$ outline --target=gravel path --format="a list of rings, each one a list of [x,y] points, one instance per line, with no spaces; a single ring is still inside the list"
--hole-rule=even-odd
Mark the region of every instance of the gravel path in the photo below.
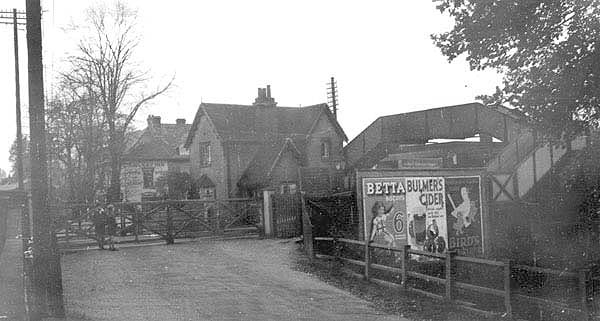
[[[275,240],[239,239],[235,240],[203,240],[183,244],[122,248],[117,252],[92,250],[67,254],[63,258],[63,277],[66,307],[69,312],[88,320],[316,320],[409,320],[379,313],[367,302],[322,282],[310,275],[292,270],[290,257],[295,247],[295,243]]]

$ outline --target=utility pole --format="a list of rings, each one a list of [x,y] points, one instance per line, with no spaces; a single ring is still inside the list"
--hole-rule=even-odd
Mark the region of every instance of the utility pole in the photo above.
[[[24,12],[18,12],[16,9],[12,9],[12,12],[8,11],[0,11],[0,24],[13,24],[14,58],[15,80],[15,99],[16,121],[17,158],[16,162],[17,168],[18,187],[19,191],[24,192],[24,186],[23,155],[23,143],[21,117],[20,84],[19,57],[18,26],[26,23],[18,21],[26,19]],[[23,211],[25,212],[22,217],[22,235],[25,244],[30,236],[29,216],[27,211]],[[4,14],[12,13],[12,22],[1,21],[10,17],[4,15]]]
[[[13,9],[13,21],[14,53],[15,82],[15,105],[16,109],[17,139],[17,164],[18,186],[19,190],[24,190],[23,164],[22,160],[23,150],[21,117],[20,88],[19,61],[18,27],[19,24],[24,24],[18,22],[18,19],[25,19],[23,16],[19,17],[18,14],[24,15],[24,13],[18,13],[16,9]]]
[[[41,9],[40,0],[26,0],[27,41],[28,55],[30,138],[31,211],[33,226],[33,257],[34,283],[33,290],[34,302],[31,317],[34,321],[38,320],[47,315],[59,317],[64,316],[64,310],[62,292],[62,281],[60,265],[60,257],[56,247],[56,242],[50,217],[48,194],[48,175],[46,151],[44,98],[43,79],[41,16]]]
[[[4,14],[9,14],[9,11],[0,11],[0,24],[12,24],[13,28],[14,48],[15,87],[16,132],[16,137],[17,157],[16,161],[19,197],[19,203],[21,211],[21,227],[23,258],[23,285],[25,301],[25,307],[27,315],[29,315],[29,295],[31,291],[31,286],[32,268],[30,242],[31,238],[31,229],[27,193],[24,186],[23,155],[23,143],[21,117],[20,83],[18,26],[27,24],[19,21],[25,20],[25,12],[19,12],[15,9],[12,9],[12,22],[2,21],[10,18]]]
[[[338,103],[337,98],[337,84],[333,76],[330,78],[330,82],[328,85],[328,103],[330,107],[334,117],[335,118],[337,119],[337,107]]]

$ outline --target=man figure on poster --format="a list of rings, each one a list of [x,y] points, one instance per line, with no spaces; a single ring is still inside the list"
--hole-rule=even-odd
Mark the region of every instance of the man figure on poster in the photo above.
[[[464,186],[460,189],[462,199],[462,203],[456,206],[450,194],[448,194],[448,198],[450,202],[454,209],[451,214],[456,220],[453,226],[457,233],[457,235],[461,235],[464,233],[464,229],[468,228],[474,221],[476,219],[477,209],[476,205],[470,200],[468,188]]]

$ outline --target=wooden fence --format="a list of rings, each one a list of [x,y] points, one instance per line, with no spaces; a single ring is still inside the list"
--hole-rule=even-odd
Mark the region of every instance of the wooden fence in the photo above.
[[[178,238],[186,238],[207,235],[219,235],[235,233],[256,232],[255,224],[259,221],[259,204],[251,199],[227,199],[210,201],[176,200],[114,203],[110,209],[114,214],[114,220],[117,226],[116,236],[135,242],[152,239],[163,239],[169,244]],[[97,240],[93,216],[100,208],[84,204],[76,204],[67,206],[55,207],[55,232],[60,245],[66,245],[86,240]],[[109,205],[104,205],[102,210],[109,211]]]
[[[589,270],[569,271],[560,271],[516,264],[509,260],[501,261],[470,257],[459,256],[452,252],[441,254],[411,249],[408,245],[398,249],[356,240],[330,237],[313,237],[309,213],[305,209],[303,213],[305,249],[310,259],[332,259],[347,263],[355,275],[359,275],[375,283],[393,287],[400,287],[412,292],[459,305],[463,308],[488,315],[503,315],[510,318],[515,314],[515,307],[520,308],[531,306],[538,306],[540,312],[552,310],[573,316],[578,320],[590,320],[590,288],[593,278]],[[561,284],[571,284],[571,287],[557,286],[557,290],[560,291],[562,300],[541,295],[530,288],[520,288],[516,279],[521,275],[561,279]],[[496,303],[480,306],[467,299],[479,299],[484,297],[493,299]],[[472,271],[480,271],[479,277]],[[467,265],[477,267],[470,270]]]

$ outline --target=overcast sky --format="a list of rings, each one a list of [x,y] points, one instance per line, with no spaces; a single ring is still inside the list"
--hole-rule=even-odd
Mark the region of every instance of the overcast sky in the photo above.
[[[472,72],[463,58],[449,64],[430,39],[430,34],[450,30],[453,21],[439,13],[431,1],[423,0],[326,1],[322,0],[284,1],[279,0],[161,1],[125,0],[138,11],[138,26],[143,38],[136,57],[152,72],[154,80],[149,86],[157,86],[176,74],[176,86],[166,95],[137,113],[136,126],[143,127],[148,114],[161,115],[164,122],[174,123],[176,118],[186,118],[190,123],[200,102],[252,104],[259,88],[271,84],[272,94],[280,106],[295,107],[327,102],[327,83],[332,76],[337,79],[339,98],[339,121],[351,140],[379,116],[471,102],[476,95],[492,92],[502,79],[494,72]],[[45,85],[47,91],[52,90],[53,74],[59,72],[77,37],[62,30],[73,21],[79,21],[86,7],[99,1],[77,0],[41,0],[43,6]],[[13,39],[11,26],[0,24],[0,99],[3,110],[0,122],[0,168],[9,169],[9,148],[15,136]],[[20,30],[21,92],[24,114],[24,133],[29,134],[27,112],[27,72],[25,32]],[[13,8],[24,10],[26,0],[2,0],[0,11]]]

